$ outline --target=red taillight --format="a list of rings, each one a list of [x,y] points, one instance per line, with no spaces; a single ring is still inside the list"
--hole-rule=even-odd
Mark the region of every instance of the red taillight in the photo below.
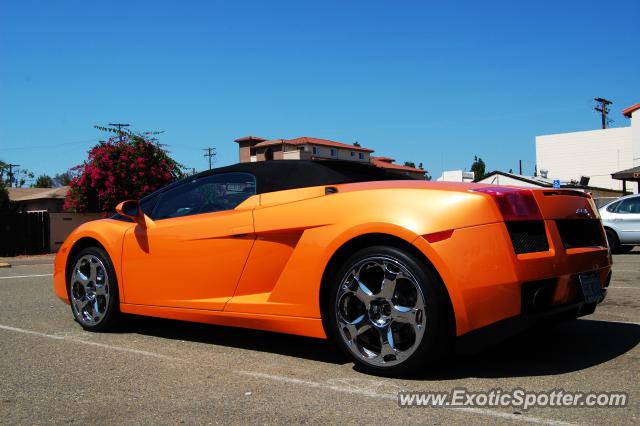
[[[484,193],[493,197],[505,221],[525,221],[542,220],[542,215],[533,194],[531,190],[505,187],[487,187],[473,190],[473,191]]]

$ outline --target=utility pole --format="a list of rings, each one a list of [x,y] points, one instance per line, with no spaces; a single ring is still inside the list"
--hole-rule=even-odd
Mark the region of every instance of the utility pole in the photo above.
[[[522,160],[519,160],[519,175],[522,175]]]
[[[212,168],[212,159],[215,159],[216,153],[216,149],[214,148],[209,147],[202,150],[207,152],[204,155],[204,157],[208,157],[209,165],[209,170],[213,169]]]
[[[599,105],[593,108],[595,111],[600,112],[601,116],[601,119],[602,129],[605,129],[608,123],[607,116],[609,112],[608,104],[609,105],[613,104],[612,103],[612,102],[604,98],[597,97],[599,98],[594,98],[594,99]]]
[[[122,127],[129,127],[130,125],[131,124],[117,123],[109,123],[109,126],[113,126],[118,128],[118,132],[120,139],[121,143],[122,141],[122,135],[123,137]]]
[[[13,169],[14,167],[18,167],[21,165],[17,164],[7,164],[6,163],[5,168],[8,168],[9,186],[10,187],[12,187],[13,179],[14,175],[13,173]]]

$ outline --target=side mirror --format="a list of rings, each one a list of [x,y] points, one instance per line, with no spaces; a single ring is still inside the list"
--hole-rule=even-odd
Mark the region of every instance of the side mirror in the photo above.
[[[119,203],[116,207],[116,212],[121,215],[132,219],[140,225],[145,226],[144,214],[137,200],[129,200]]]

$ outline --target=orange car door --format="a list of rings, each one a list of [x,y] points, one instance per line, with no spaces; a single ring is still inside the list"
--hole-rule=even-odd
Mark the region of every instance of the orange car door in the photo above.
[[[216,310],[222,310],[225,304],[232,296],[254,241],[252,209],[239,207],[245,200],[255,194],[255,182],[253,176],[245,173],[225,173],[192,180],[168,190],[161,195],[151,215],[153,220],[145,227],[138,225],[127,232],[124,239],[122,264],[123,276],[124,303],[146,305]]]

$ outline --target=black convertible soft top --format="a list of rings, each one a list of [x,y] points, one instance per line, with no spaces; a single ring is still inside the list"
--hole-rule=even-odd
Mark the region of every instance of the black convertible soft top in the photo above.
[[[203,177],[218,174],[233,172],[242,172],[251,174],[256,177],[256,194],[299,188],[360,182],[394,180],[417,180],[399,171],[381,168],[370,164],[339,160],[274,160],[261,162],[241,163],[205,171],[172,183],[145,196],[139,201],[142,203],[170,189]],[[111,219],[130,221],[132,220],[116,213]]]
[[[415,180],[415,179],[399,171],[381,168],[370,164],[351,161],[333,160],[275,160],[259,162],[241,163],[205,171],[169,185],[156,192],[163,192],[173,187],[192,180],[215,174],[234,172],[243,172],[253,174],[256,180],[256,190],[257,194],[291,189],[327,185],[359,182],[393,180]]]

